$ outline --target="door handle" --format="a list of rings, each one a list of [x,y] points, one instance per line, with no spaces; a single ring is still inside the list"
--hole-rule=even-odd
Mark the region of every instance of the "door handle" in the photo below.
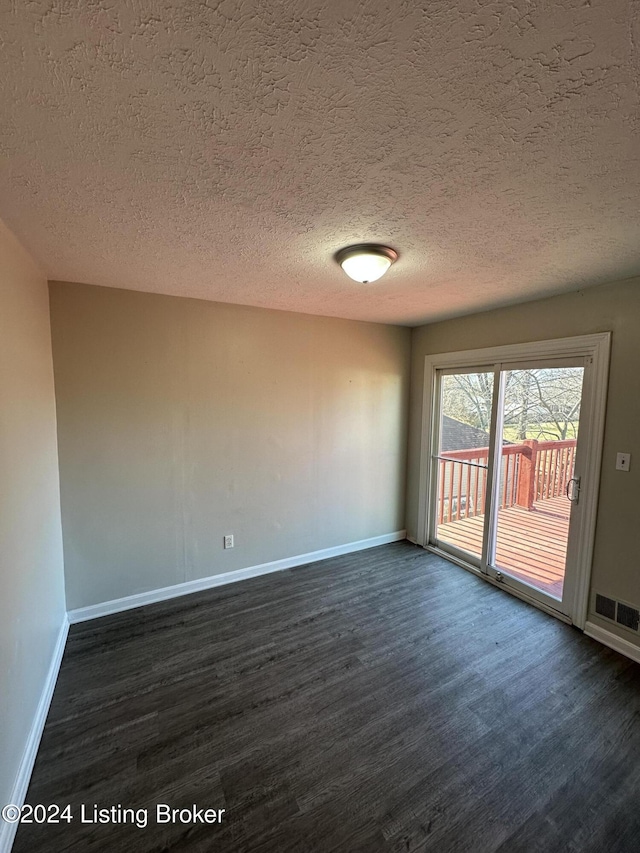
[[[581,477],[574,477],[569,479],[566,486],[566,496],[568,500],[575,504],[578,504],[581,488],[580,481],[581,483]],[[574,485],[572,489],[572,484]]]

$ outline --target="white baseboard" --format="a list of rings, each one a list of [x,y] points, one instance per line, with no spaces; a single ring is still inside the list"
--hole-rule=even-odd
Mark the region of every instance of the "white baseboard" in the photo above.
[[[301,566],[334,557],[406,539],[406,530],[396,532],[279,560],[186,582],[85,607],[68,611],[69,622],[73,624],[113,614],[158,602],[285,569]]]
[[[8,802],[21,807],[24,803],[52,698],[64,652],[69,626],[69,622],[65,614],[64,621],[60,629],[49,668],[29,734],[11,796]],[[18,824],[7,823],[0,818],[0,853],[10,853],[17,832]]]
[[[640,663],[640,646],[637,645],[591,622],[587,622],[584,629],[585,634],[629,658],[635,662]]]

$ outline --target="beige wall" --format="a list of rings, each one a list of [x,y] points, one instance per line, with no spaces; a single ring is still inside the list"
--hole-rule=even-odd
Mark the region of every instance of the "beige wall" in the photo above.
[[[5,226],[0,222],[0,652],[0,804],[11,802],[11,795],[48,672],[59,631],[65,619],[65,610],[53,379],[47,281]],[[0,820],[0,837],[5,826]]]
[[[50,283],[56,385],[67,600],[70,609],[397,531],[404,527],[404,510],[410,333],[409,329],[67,283]],[[223,535],[235,535],[235,549],[223,551]]]
[[[640,575],[637,534],[640,503],[638,488],[640,480],[640,279],[636,278],[574,293],[417,328],[412,332],[412,368],[408,478],[407,529],[410,536],[416,535],[421,419],[424,361],[425,355],[607,331],[613,331],[605,438],[591,590],[640,606]],[[630,451],[633,455],[631,471],[627,474],[615,470],[616,451]],[[638,636],[592,615],[592,620],[630,640],[638,640]]]

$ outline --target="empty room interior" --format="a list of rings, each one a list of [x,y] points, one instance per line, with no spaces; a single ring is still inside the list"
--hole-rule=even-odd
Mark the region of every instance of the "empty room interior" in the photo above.
[[[437,0],[424,4],[351,1],[32,0],[1,5],[0,40],[0,852],[377,853],[636,851],[640,846],[640,560],[638,551],[640,444],[640,8],[630,0]]]

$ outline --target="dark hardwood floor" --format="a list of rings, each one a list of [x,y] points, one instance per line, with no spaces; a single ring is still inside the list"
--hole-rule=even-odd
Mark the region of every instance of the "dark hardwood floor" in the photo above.
[[[360,853],[423,851],[546,851],[637,851],[640,845],[640,667],[548,616],[405,541],[73,626],[28,795],[28,803],[71,805],[74,819],[69,825],[22,825],[13,853],[152,851],[222,852],[341,851]],[[226,810],[221,825],[157,825],[154,810],[158,801],[174,807],[199,806]],[[80,804],[149,809],[149,825],[80,823]]]

